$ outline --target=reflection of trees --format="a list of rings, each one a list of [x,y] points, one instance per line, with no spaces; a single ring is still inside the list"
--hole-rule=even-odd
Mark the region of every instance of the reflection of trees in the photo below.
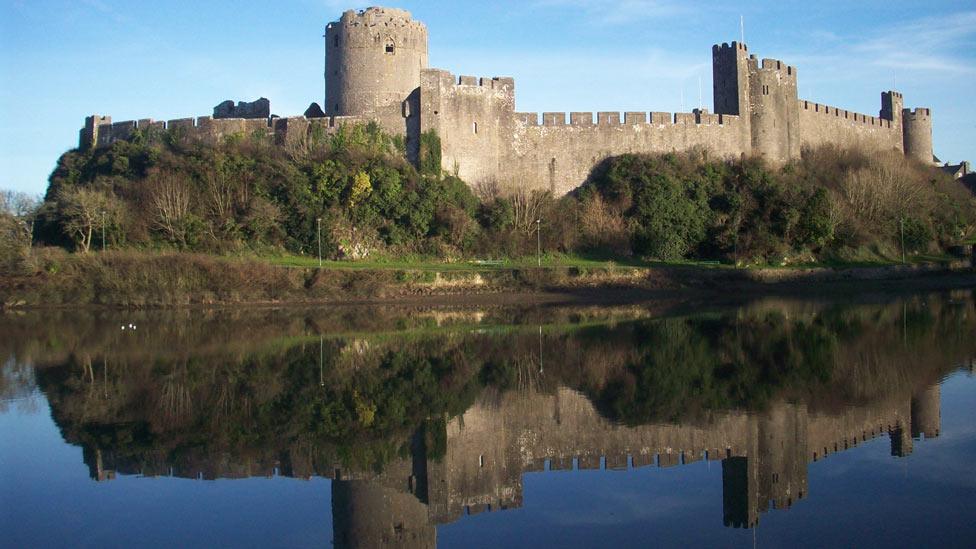
[[[656,419],[676,420],[695,411],[737,408],[761,408],[776,394],[788,387],[812,387],[830,380],[834,366],[837,334],[810,320],[788,321],[775,311],[749,317],[728,317],[671,319],[633,326],[633,354],[603,383],[588,383],[586,387],[606,414],[630,423],[642,423]]]
[[[155,360],[129,355],[130,350],[74,353],[58,365],[38,369],[38,379],[68,440],[92,448],[113,449],[117,461],[182,464],[188,469],[219,456],[288,466],[297,471],[323,471],[338,464],[367,471],[407,453],[419,434],[430,456],[444,455],[444,420],[462,413],[487,388],[495,394],[511,391],[550,391],[565,385],[585,392],[607,418],[633,425],[653,422],[699,420],[715,409],[761,409],[774,399],[803,400],[813,407],[873,401],[939,375],[945,368],[974,355],[976,323],[971,300],[961,307],[932,299],[891,306],[827,307],[796,314],[788,306],[757,306],[731,313],[619,322],[482,331],[458,330],[371,334],[326,338],[320,351],[319,340],[287,339],[255,349],[231,344],[223,354],[211,346],[199,355],[191,347]]]

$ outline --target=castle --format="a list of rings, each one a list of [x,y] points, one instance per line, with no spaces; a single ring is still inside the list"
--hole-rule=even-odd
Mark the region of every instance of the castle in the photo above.
[[[278,464],[238,455],[199,455],[174,461],[159,456],[119,453],[112,448],[83,447],[83,457],[92,480],[114,480],[118,474],[205,479],[285,476],[295,478],[325,477],[331,480],[334,543],[341,547],[436,547],[437,525],[449,524],[470,515],[523,507],[525,475],[574,470],[629,470],[647,467],[670,468],[707,460],[721,465],[723,524],[730,528],[755,528],[767,511],[788,509],[809,496],[808,464],[887,435],[891,457],[910,456],[919,437],[935,438],[941,434],[941,386],[922,384],[913,392],[882,401],[845,408],[837,414],[811,411],[806,404],[778,401],[762,412],[733,411],[716,415],[709,424],[650,424],[630,427],[612,423],[601,416],[585,396],[564,386],[549,394],[527,391],[480,398],[472,407],[446,424],[446,453],[433,459],[424,444],[412,444],[411,454],[388,463],[382,472],[356,470],[329,463],[316,463],[308,447],[275,448]]]
[[[895,91],[882,92],[879,117],[799,99],[796,68],[774,59],[757,59],[743,43],[719,44],[712,47],[714,113],[699,108],[689,113],[633,112],[571,112],[547,112],[539,114],[516,112],[514,78],[455,76],[445,70],[429,68],[427,27],[400,9],[373,7],[360,11],[345,11],[340,20],[327,25],[325,35],[325,106],[313,103],[303,117],[272,117],[266,99],[252,104],[224,102],[215,109],[215,116],[157,122],[150,119],[112,123],[110,116],[89,116],[80,135],[80,148],[100,147],[128,137],[137,129],[153,128],[178,130],[213,141],[234,133],[265,133],[284,146],[305,139],[315,127],[331,133],[344,125],[374,121],[391,134],[404,136],[409,159],[419,161],[422,134],[434,131],[440,140],[442,168],[473,185],[493,181],[503,188],[547,189],[557,194],[568,193],[586,180],[594,166],[605,158],[626,153],[649,153],[702,149],[717,157],[760,156],[777,165],[798,158],[804,148],[829,144],[878,150],[897,150],[926,164],[933,162],[931,109],[905,109],[902,95]]]

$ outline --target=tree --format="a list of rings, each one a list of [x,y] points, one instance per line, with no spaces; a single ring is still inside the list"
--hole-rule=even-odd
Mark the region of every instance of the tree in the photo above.
[[[0,194],[0,209],[4,214],[9,215],[21,231],[23,239],[29,250],[32,244],[35,223],[41,203],[39,197],[20,192],[9,190],[2,190]]]
[[[832,208],[829,197],[825,188],[820,187],[815,190],[806,201],[801,209],[797,228],[796,241],[800,246],[807,245],[817,248],[824,246],[833,236],[834,226],[831,217]]]
[[[186,247],[190,238],[194,219],[191,212],[192,189],[183,175],[175,172],[159,172],[150,178],[151,190],[150,198],[152,207],[154,226],[166,235],[168,239],[182,248]]]
[[[348,202],[349,208],[354,208],[370,195],[373,190],[369,174],[364,171],[359,171],[355,173],[349,195]]]
[[[114,222],[118,217],[121,210],[121,204],[115,197],[105,192],[89,187],[67,187],[61,189],[58,193],[56,201],[56,208],[62,223],[62,228],[67,235],[83,253],[87,253],[90,249],[97,228],[101,227],[103,223]]]
[[[633,209],[636,225],[633,240],[634,251],[640,254],[659,259],[670,260],[682,258],[693,250],[705,238],[705,229],[710,212],[704,198],[696,193],[692,183],[663,173],[650,175],[637,190]]]

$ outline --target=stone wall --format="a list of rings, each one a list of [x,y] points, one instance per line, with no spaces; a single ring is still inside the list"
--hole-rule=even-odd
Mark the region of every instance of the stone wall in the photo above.
[[[234,136],[245,137],[255,135],[273,138],[277,144],[284,145],[300,139],[317,127],[326,135],[334,133],[344,125],[360,124],[368,122],[366,118],[340,116],[308,119],[303,116],[280,118],[232,118],[216,119],[209,116],[161,121],[146,119],[134,121],[113,122],[110,116],[94,115],[86,118],[86,124],[80,133],[79,149],[108,146],[117,141],[130,139],[136,130],[180,133],[182,137],[215,143],[225,138]]]
[[[518,113],[512,144],[512,158],[507,163],[508,171],[503,173],[511,184],[518,187],[550,190],[558,195],[570,192],[586,180],[595,166],[608,157],[629,153],[643,153],[684,151],[697,148],[707,150],[716,157],[738,158],[748,147],[746,130],[737,116],[708,114],[704,112],[689,113],[633,112],[624,113],[610,112],[592,113],[571,113],[568,124],[565,113],[543,113],[541,122],[535,113]]]
[[[801,143],[804,148],[813,148],[829,144],[844,148],[862,148],[870,150],[902,150],[902,131],[897,122],[842,109],[805,100],[798,100],[801,132]]]

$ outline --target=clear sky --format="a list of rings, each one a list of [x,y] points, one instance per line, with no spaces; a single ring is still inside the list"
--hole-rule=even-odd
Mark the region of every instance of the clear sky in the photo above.
[[[740,15],[745,17],[745,37],[751,53],[783,60],[798,67],[800,97],[877,116],[881,91],[893,87],[904,93],[906,105],[933,108],[935,152],[944,161],[976,160],[976,4],[971,0],[906,0],[722,1],[651,0],[389,1],[387,5],[408,9],[429,27],[431,66],[461,74],[515,77],[519,111],[682,111],[698,107],[700,78],[703,105],[711,109],[711,45],[740,38]],[[108,114],[118,121],[142,118],[168,119],[211,114],[213,106],[226,99],[243,100],[269,97],[275,115],[300,115],[311,102],[323,100],[324,26],[346,9],[367,7],[352,0],[206,1],[84,0],[0,0],[0,187],[42,194],[59,154],[77,145],[78,133],[87,114]]]

